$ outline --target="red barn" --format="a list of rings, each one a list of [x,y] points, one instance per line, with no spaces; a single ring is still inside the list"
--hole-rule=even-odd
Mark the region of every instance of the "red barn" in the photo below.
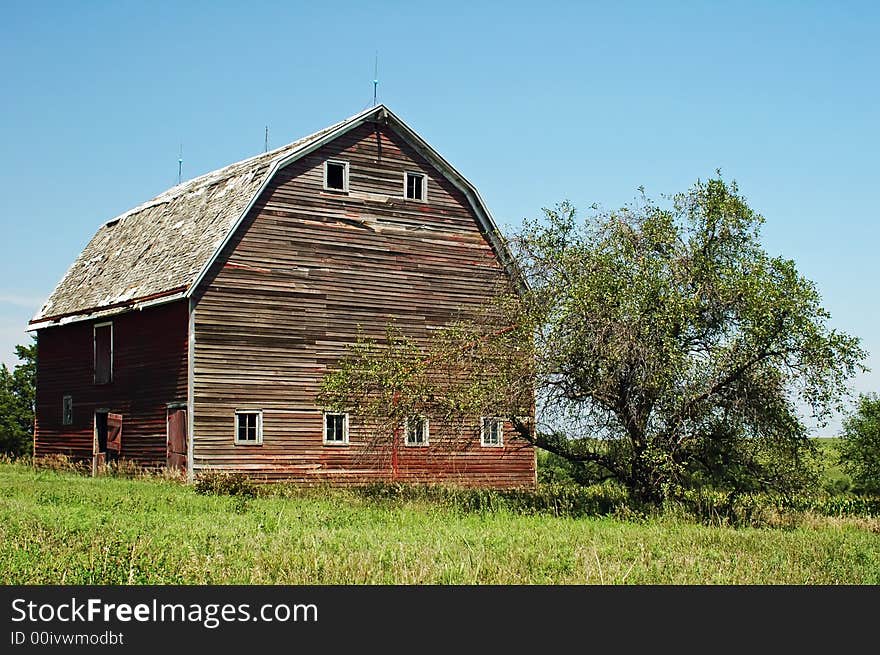
[[[260,478],[349,482],[392,480],[512,487],[536,484],[534,448],[491,417],[474,417],[474,439],[452,449],[443,447],[444,426],[430,423],[430,437],[410,434],[408,443],[379,445],[350,416],[326,412],[314,402],[323,376],[361,332],[381,338],[390,320],[407,334],[419,337],[489,298],[498,282],[510,274],[506,252],[490,215],[475,188],[417,134],[381,104],[298,141],[185,182],[102,225],[30,323],[38,338],[35,455],[61,454],[96,461],[119,456],[146,465],[185,469],[189,477],[209,468],[245,472]]]

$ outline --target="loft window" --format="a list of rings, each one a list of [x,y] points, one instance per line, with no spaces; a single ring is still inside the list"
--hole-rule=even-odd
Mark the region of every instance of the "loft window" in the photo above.
[[[348,162],[328,160],[324,166],[324,188],[328,190],[342,191],[347,192],[349,187],[349,166]]]
[[[94,325],[93,333],[94,355],[94,384],[107,384],[111,382],[113,377],[113,326],[111,322]]]
[[[407,418],[405,425],[405,445],[410,446],[424,446],[428,445],[429,427],[429,423],[427,418],[423,416],[414,416]]]
[[[481,446],[492,446],[499,447],[503,445],[502,434],[502,419],[491,417],[485,417],[481,419]]]
[[[404,184],[405,198],[423,201],[427,200],[427,176],[421,173],[407,172],[404,175]]]
[[[261,410],[236,410],[235,415],[235,444],[244,445],[258,445],[262,444],[263,436],[263,423]]]
[[[64,395],[62,399],[62,425],[73,425],[73,420],[72,396],[68,395]]]
[[[348,424],[348,414],[344,413],[330,412],[324,413],[324,443],[330,445],[345,445],[349,443]]]

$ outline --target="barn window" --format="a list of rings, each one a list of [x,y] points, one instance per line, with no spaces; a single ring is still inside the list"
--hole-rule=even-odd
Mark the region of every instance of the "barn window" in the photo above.
[[[484,417],[481,421],[481,446],[503,446],[502,433],[502,419],[491,417]]]
[[[423,416],[414,416],[407,418],[405,425],[405,445],[410,446],[424,446],[428,445],[429,429],[429,423],[427,418]]]
[[[111,322],[94,325],[93,333],[94,353],[94,384],[106,384],[112,382],[113,372],[113,326]]]
[[[64,395],[62,399],[62,425],[73,425],[73,420],[72,396],[68,395]]]
[[[326,412],[324,415],[324,443],[331,445],[343,445],[348,444],[349,440],[348,427],[348,414],[335,412]]]
[[[349,162],[328,160],[324,166],[324,188],[329,190],[344,191],[348,192],[349,186]]]
[[[424,174],[411,172],[404,173],[404,186],[405,198],[423,201],[427,200],[427,179]]]
[[[262,444],[263,436],[263,423],[261,410],[235,410],[235,443],[241,445],[258,445]]]

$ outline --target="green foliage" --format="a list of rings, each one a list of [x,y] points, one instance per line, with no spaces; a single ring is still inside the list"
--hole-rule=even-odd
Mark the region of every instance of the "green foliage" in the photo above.
[[[840,447],[842,439],[835,437],[818,437],[810,440],[815,444],[821,460],[821,490],[830,495],[841,495],[852,491],[852,481],[849,475],[844,471],[840,461]]]
[[[862,394],[859,399],[856,409],[844,420],[842,438],[840,444],[840,462],[845,472],[851,477],[854,490],[875,494],[880,493],[880,398],[875,394],[870,395]]]
[[[792,498],[784,502],[784,507],[795,511],[810,512],[823,516],[852,517],[862,516],[867,517],[880,517],[880,497],[868,495],[849,495],[839,494],[831,496],[825,495],[816,497],[802,496]]]
[[[786,495],[808,492],[817,488],[826,465],[826,459],[810,438],[799,441],[764,439],[741,438],[728,441],[703,440],[699,445],[698,457],[701,465],[689,468],[682,477],[682,488],[691,489],[707,488],[734,491],[738,493],[768,491],[773,491]]]
[[[553,452],[547,451],[539,448],[537,452],[537,470],[539,483],[546,484],[577,484],[587,486],[599,483],[606,477],[599,466],[591,463],[568,459]]]
[[[402,334],[392,326],[388,326],[384,343],[380,344],[362,334],[350,348],[347,357],[340,360],[335,370],[323,378],[322,388],[317,400],[318,404],[329,409],[340,410],[357,407],[358,414],[373,421],[375,432],[390,438],[396,428],[411,416],[420,414],[423,406],[430,393],[428,378],[430,372],[417,343]]]
[[[643,498],[655,501],[703,485],[739,491],[770,489],[790,492],[816,483],[815,456],[794,405],[798,398],[821,420],[827,418],[845,395],[845,382],[859,367],[864,354],[856,339],[830,329],[815,286],[798,274],[792,261],[769,256],[760,245],[759,230],[764,219],[750,208],[735,185],[718,178],[696,184],[686,193],[673,196],[671,206],[661,206],[644,197],[635,205],[597,214],[582,223],[567,203],[548,211],[544,222],[531,222],[512,240],[531,289],[523,298],[520,311],[534,327],[539,405],[545,422],[559,427],[546,437],[546,447],[567,458],[597,463]]]
[[[846,381],[860,369],[865,355],[856,338],[832,329],[814,284],[800,275],[792,261],[766,254],[759,239],[763,218],[750,208],[735,185],[718,176],[658,204],[642,195],[635,204],[580,220],[568,202],[546,211],[542,220],[529,220],[508,241],[527,288],[517,293],[504,289],[483,314],[439,330],[430,343],[416,343],[398,335],[396,345],[359,344],[340,368],[325,379],[325,397],[332,405],[376,421],[399,408],[442,417],[500,415],[511,420],[520,437],[573,463],[565,475],[594,480],[616,478],[643,502],[658,503],[701,485],[739,493],[768,490],[789,494],[818,485],[820,467],[797,408],[806,405],[820,424],[839,408],[847,394]],[[534,401],[536,421],[525,420]]]
[[[0,365],[0,453],[18,456],[30,453],[32,449],[33,439],[36,369],[37,346],[34,340],[29,346],[18,345],[15,349],[16,354],[21,362],[11,371],[4,365]]]
[[[225,495],[251,498],[257,496],[257,488],[253,481],[244,474],[219,471],[206,471],[199,474],[195,479],[194,488],[197,493],[208,495]]]

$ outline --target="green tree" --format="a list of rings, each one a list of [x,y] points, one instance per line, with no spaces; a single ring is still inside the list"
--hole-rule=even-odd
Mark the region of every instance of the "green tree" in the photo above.
[[[33,434],[37,347],[35,339],[29,346],[19,345],[14,349],[20,362],[11,372],[5,364],[0,365],[0,452],[16,456],[31,453]]]
[[[855,410],[844,419],[842,438],[839,444],[839,457],[842,468],[853,479],[853,486],[856,491],[871,493],[880,493],[880,398],[875,394],[861,394]]]
[[[807,406],[820,423],[839,407],[846,394],[846,380],[862,367],[863,353],[858,339],[830,328],[815,285],[800,275],[792,261],[765,253],[758,236],[764,219],[750,208],[734,183],[726,183],[719,175],[659,204],[642,195],[634,203],[614,211],[595,211],[583,221],[568,202],[546,211],[542,220],[529,220],[508,241],[525,284],[518,292],[504,290],[481,316],[449,326],[426,344],[395,335],[381,344],[363,340],[325,381],[320,401],[381,423],[383,414],[423,410],[452,415],[502,415],[511,420],[519,435],[536,445],[581,466],[581,473],[620,480],[640,501],[658,502],[681,489],[706,484],[736,490],[762,489],[793,490],[815,481],[814,452],[796,407]],[[535,421],[523,418],[534,401]]]

